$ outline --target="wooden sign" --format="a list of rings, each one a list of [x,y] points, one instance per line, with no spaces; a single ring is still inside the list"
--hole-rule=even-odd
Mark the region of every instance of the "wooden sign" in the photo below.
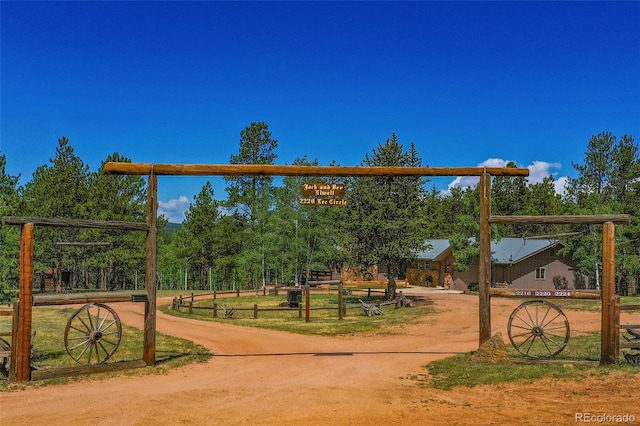
[[[323,206],[347,206],[347,199],[329,198],[300,198],[298,202],[302,205]]]
[[[308,183],[302,185],[302,194],[305,196],[344,196],[346,192],[345,185],[343,184],[336,184],[314,183]]]

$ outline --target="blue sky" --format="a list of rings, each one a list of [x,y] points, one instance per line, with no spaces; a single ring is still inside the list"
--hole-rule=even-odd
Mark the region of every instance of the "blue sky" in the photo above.
[[[252,122],[265,121],[279,143],[277,164],[289,164],[304,155],[323,164],[358,165],[371,150],[395,132],[403,145],[414,141],[425,165],[437,167],[455,166],[502,165],[508,160],[532,169],[532,181],[551,173],[560,187],[565,177],[575,175],[571,162],[582,164],[589,137],[603,131],[640,138],[640,2],[94,2],[1,2],[1,106],[0,151],[7,156],[7,172],[28,181],[37,167],[54,156],[58,138],[66,135],[77,153],[94,171],[108,155],[116,151],[137,162],[225,164],[238,151],[240,131]],[[159,183],[160,209],[173,221],[182,221],[182,213],[205,182],[205,178],[161,177]],[[218,198],[225,198],[223,178],[210,178]],[[442,190],[466,181],[453,178],[434,181]]]

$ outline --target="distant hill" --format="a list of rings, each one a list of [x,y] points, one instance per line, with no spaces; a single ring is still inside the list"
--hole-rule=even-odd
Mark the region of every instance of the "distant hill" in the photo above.
[[[166,227],[166,230],[171,234],[173,234],[178,230],[182,228],[182,223],[173,223],[169,222]]]

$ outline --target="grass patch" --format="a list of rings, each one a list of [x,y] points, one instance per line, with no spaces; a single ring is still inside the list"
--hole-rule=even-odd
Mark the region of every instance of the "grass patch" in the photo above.
[[[36,333],[33,339],[32,360],[32,366],[42,369],[49,369],[65,367],[73,367],[79,365],[69,356],[64,345],[64,331],[68,318],[77,308],[57,309],[45,309],[39,308],[33,310],[33,329]],[[124,372],[124,374],[148,374],[152,372],[162,372],[169,369],[195,362],[207,360],[211,355],[207,349],[190,341],[162,334],[156,332],[156,366],[152,369],[137,369]],[[108,362],[112,363],[142,360],[144,331],[123,324],[120,345]],[[50,383],[62,383],[87,377],[97,378],[122,375],[122,372],[104,373],[79,376],[71,378],[49,379],[31,383],[45,384]],[[0,381],[0,391],[16,388],[17,384],[11,384],[5,379]],[[0,330],[10,329],[10,318],[1,318]],[[3,338],[10,342],[10,337]],[[112,305],[116,311],[118,306]]]
[[[467,353],[432,362],[426,366],[428,374],[408,378],[418,382],[421,386],[447,390],[457,386],[472,387],[480,385],[494,385],[511,382],[525,383],[544,378],[580,380],[580,378],[602,374],[608,374],[612,371],[619,371],[626,372],[631,375],[640,374],[638,367],[629,364],[621,357],[620,365],[607,367],[573,365],[570,361],[582,361],[587,360],[598,361],[600,356],[600,332],[596,332],[581,336],[571,338],[566,348],[554,359],[568,362],[556,364],[523,364],[493,365],[470,362],[471,353]],[[508,344],[507,349],[512,357],[517,358],[518,354],[512,346]]]
[[[597,299],[565,299],[557,298],[549,301],[555,304],[563,310],[573,311],[601,312],[601,301]],[[636,296],[623,296],[621,299],[621,305],[630,304],[640,304],[640,297]],[[640,312],[640,310],[631,310],[627,312]]]
[[[411,298],[416,301],[416,307],[397,309],[392,305],[381,306],[385,315],[366,317],[356,296],[346,296],[342,299],[347,303],[347,313],[343,320],[338,320],[338,296],[311,294],[310,322],[305,322],[305,312],[303,307],[301,318],[299,309],[264,312],[258,312],[258,319],[254,319],[254,305],[258,304],[258,308],[277,308],[287,297],[270,295],[264,296],[244,296],[240,298],[228,298],[215,300],[219,308],[223,305],[236,309],[234,319],[213,318],[213,309],[196,309],[200,307],[213,308],[214,299],[195,301],[192,315],[188,314],[188,307],[183,307],[180,312],[172,310],[170,306],[163,306],[159,308],[167,314],[204,320],[235,324],[235,325],[270,329],[310,335],[325,335],[329,336],[350,335],[358,333],[393,333],[415,319],[435,312],[429,300]],[[382,298],[370,297],[360,297],[360,299],[369,302],[382,301]],[[218,311],[220,318],[222,313]]]
[[[427,367],[431,381],[424,381],[434,388],[448,390],[457,386],[472,387],[480,385],[492,385],[509,382],[527,382],[545,377],[562,378],[563,374],[572,375],[576,373],[561,366],[537,365],[491,365],[470,362],[471,353],[467,353],[432,362]]]

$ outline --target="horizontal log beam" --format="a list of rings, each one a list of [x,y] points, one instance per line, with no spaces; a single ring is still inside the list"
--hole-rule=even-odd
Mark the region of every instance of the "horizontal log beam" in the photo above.
[[[0,220],[3,225],[24,225],[28,223],[32,223],[36,226],[67,227],[99,229],[119,230],[142,231],[149,231],[149,226],[145,223],[139,222],[117,221],[105,221],[86,219],[49,218],[29,217],[3,216]]]
[[[57,246],[64,247],[70,246],[68,247],[98,247],[109,246],[113,244],[109,242],[58,242],[54,244]]]
[[[571,215],[549,216],[489,216],[489,222],[496,224],[602,224],[607,222],[611,222],[615,224],[629,224],[631,220],[631,216],[626,214],[615,214],[611,215]]]
[[[114,363],[100,364],[87,365],[36,370],[32,371],[32,380],[42,380],[55,378],[68,377],[84,374],[92,374],[110,372],[121,371],[133,369],[143,368],[147,367],[146,363],[142,360],[136,361],[126,361]]]
[[[200,164],[163,164],[141,163],[109,162],[104,165],[105,174],[137,175],[171,175],[194,176],[253,176],[257,175],[274,176],[313,176],[336,177],[351,176],[355,177],[372,176],[480,176],[485,172],[493,176],[529,176],[529,170],[525,168],[465,168],[445,167],[441,168],[427,167],[360,167],[326,166],[265,165],[261,164],[234,164],[222,165]]]
[[[138,293],[106,293],[97,292],[93,293],[77,293],[55,294],[33,295],[33,306],[67,305],[69,304],[104,303],[127,302],[132,302],[134,296],[138,296]]]
[[[634,304],[632,305],[621,305],[620,308],[621,312],[623,310],[640,310],[640,304]]]
[[[306,284],[310,286],[325,285],[327,284],[332,285],[339,285],[341,282],[341,280],[310,280],[312,281],[307,281]]]
[[[517,289],[495,288],[490,288],[490,296],[495,297],[516,297],[520,298],[524,297],[533,298],[545,298],[568,299],[600,299],[601,295],[600,291],[580,290],[545,290]]]

